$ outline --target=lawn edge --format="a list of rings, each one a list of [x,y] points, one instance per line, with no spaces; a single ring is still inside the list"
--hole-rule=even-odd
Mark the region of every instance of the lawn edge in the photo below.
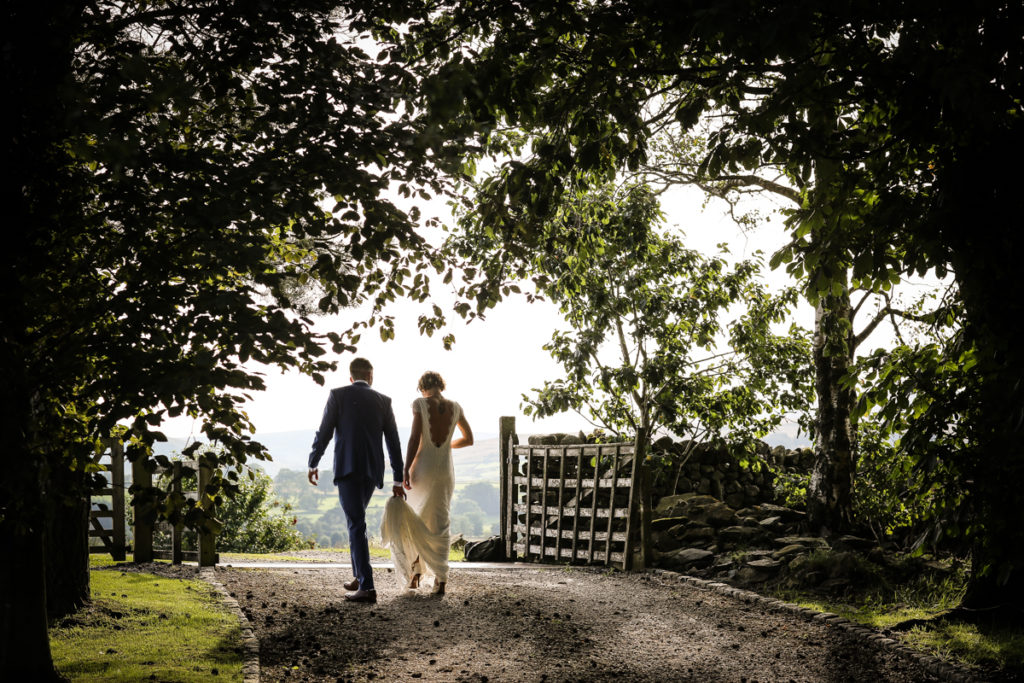
[[[237,601],[219,581],[216,576],[215,568],[209,567],[199,569],[198,576],[207,583],[220,595],[223,605],[237,618],[239,622],[243,652],[243,662],[242,669],[243,683],[260,683],[259,643],[251,624]]]

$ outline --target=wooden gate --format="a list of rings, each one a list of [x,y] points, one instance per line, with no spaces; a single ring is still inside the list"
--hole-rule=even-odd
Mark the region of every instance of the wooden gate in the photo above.
[[[646,470],[634,444],[572,445],[518,445],[514,434],[502,434],[502,533],[507,556],[543,561],[599,563],[624,569],[634,568],[634,552],[640,550],[640,566],[647,562],[649,554],[644,551],[648,534],[642,532],[649,524],[649,506],[645,506]],[[502,422],[503,432],[510,426],[505,417]]]
[[[107,486],[92,493],[90,499],[90,518],[89,539],[98,538],[103,545],[94,546],[90,545],[90,553],[109,553],[115,561],[124,561],[126,557],[125,488],[124,469],[124,455],[121,440],[111,439],[105,443],[105,449],[95,456],[93,462],[107,467]],[[94,497],[110,497],[110,502],[91,500]],[[110,529],[105,528],[101,520],[111,519]],[[101,461],[109,458],[109,464]]]
[[[197,531],[197,551],[183,551],[182,541],[185,530],[183,524],[171,525],[156,521],[156,515],[149,505],[142,502],[148,498],[143,494],[144,490],[153,486],[153,472],[149,470],[144,462],[133,463],[133,479],[139,494],[133,503],[135,507],[135,562],[147,562],[156,559],[167,559],[178,565],[184,560],[195,561],[201,566],[215,566],[219,561],[219,555],[216,550],[216,535],[208,530]],[[171,468],[155,467],[157,477],[168,472],[171,476],[171,495],[198,501],[201,506],[209,507],[208,497],[200,497],[199,492],[205,492],[214,471],[199,458],[173,462]],[[182,478],[183,468],[189,468],[196,472],[197,491],[182,491]],[[154,533],[164,526],[170,535],[170,547],[154,548]]]

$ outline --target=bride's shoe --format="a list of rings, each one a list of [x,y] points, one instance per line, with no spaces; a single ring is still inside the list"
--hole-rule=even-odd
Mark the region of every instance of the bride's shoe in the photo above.
[[[412,577],[408,586],[409,589],[415,589],[419,588],[421,575],[417,573],[412,576]]]
[[[445,593],[446,582],[435,582],[432,592],[434,594],[440,595],[444,595]]]

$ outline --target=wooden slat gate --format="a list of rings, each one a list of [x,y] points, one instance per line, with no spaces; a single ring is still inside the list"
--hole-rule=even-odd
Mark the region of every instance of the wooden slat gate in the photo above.
[[[124,561],[126,557],[125,488],[124,467],[124,456],[122,444],[118,439],[111,439],[105,444],[106,448],[94,457],[93,462],[107,466],[108,484],[103,488],[93,492],[91,497],[110,497],[110,504],[103,502],[92,502],[90,506],[90,518],[89,539],[98,538],[103,545],[90,546],[90,553],[109,553],[114,561]],[[110,528],[105,528],[101,520],[111,519]],[[101,462],[109,457],[109,464]]]
[[[513,434],[502,450],[502,533],[508,558],[597,563],[628,569],[633,568],[633,553],[645,545],[639,542],[643,516],[643,469],[634,444],[578,445],[547,446],[517,445]],[[641,564],[646,561],[646,553],[641,552]]]

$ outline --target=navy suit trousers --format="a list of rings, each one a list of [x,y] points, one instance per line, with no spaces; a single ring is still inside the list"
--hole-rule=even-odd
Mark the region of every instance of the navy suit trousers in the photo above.
[[[342,508],[346,516],[348,529],[351,561],[354,576],[359,580],[360,590],[375,590],[373,581],[368,544],[365,512],[371,497],[376,487],[373,481],[356,474],[344,477],[336,481]]]

